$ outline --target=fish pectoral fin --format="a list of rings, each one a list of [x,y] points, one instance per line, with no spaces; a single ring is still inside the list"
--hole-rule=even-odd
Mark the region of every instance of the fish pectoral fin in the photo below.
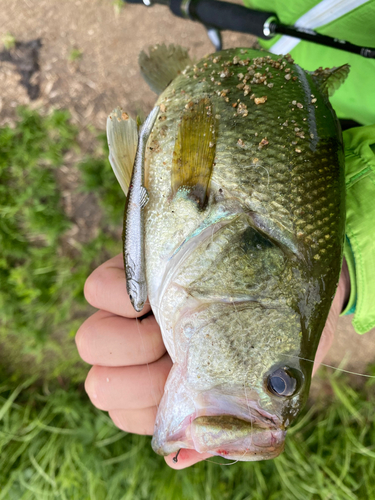
[[[149,48],[149,55],[143,51],[140,53],[138,61],[141,73],[146,82],[155,93],[160,94],[169,84],[173,80],[189,65],[193,64],[188,54],[188,50],[177,45],[172,44],[168,46],[164,44],[153,46]]]
[[[145,187],[141,187],[140,194],[140,202],[141,208],[144,208],[147,204],[149,200],[149,196],[146,188]]]
[[[190,198],[198,202],[199,207],[202,209],[206,201],[208,189],[215,157],[217,130],[217,122],[214,116],[212,104],[210,98],[204,98],[196,103],[192,102],[188,103],[187,108],[184,112],[179,126],[173,155],[171,180],[173,197],[181,187],[187,191]]]
[[[118,106],[107,118],[107,137],[109,148],[109,160],[116,177],[120,185],[126,196],[128,192],[137,148],[138,138],[138,129],[136,121],[132,118]]]
[[[343,84],[347,77],[350,71],[350,65],[346,64],[339,67],[335,67],[330,69],[326,68],[326,69],[319,68],[319,69],[311,73],[312,76],[319,86],[322,92],[331,97],[338,88]]]

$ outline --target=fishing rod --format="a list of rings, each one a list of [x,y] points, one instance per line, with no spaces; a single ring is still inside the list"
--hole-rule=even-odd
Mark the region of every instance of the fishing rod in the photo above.
[[[229,30],[254,35],[260,38],[268,40],[279,34],[304,40],[360,55],[367,58],[375,58],[375,48],[362,47],[343,40],[319,34],[315,30],[294,26],[288,26],[281,23],[275,13],[249,9],[244,6],[217,0],[123,0],[128,3],[143,4],[148,7],[157,4],[168,6],[174,15],[182,18],[200,22],[206,27],[208,35],[216,50],[222,50],[221,30]]]

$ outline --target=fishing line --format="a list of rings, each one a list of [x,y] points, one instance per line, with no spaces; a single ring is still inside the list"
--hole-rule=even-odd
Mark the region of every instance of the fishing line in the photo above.
[[[233,306],[236,314],[236,319],[238,322],[243,332],[244,330],[243,326],[238,316],[238,311],[237,311],[233,297],[230,297],[229,299],[229,303],[232,303]]]
[[[257,169],[261,168],[265,170],[267,174],[268,177],[267,188],[269,188],[270,177],[269,170],[265,167],[261,165],[254,165],[256,166],[251,165],[252,168]]]
[[[152,396],[154,400],[154,405],[158,408],[159,408],[159,404],[156,399],[155,392],[153,387],[151,374],[149,366],[149,362],[148,361],[146,362],[147,366],[148,373],[150,384],[150,385]],[[139,336],[141,340],[143,351],[146,355],[146,352],[144,340],[139,326],[139,322],[138,318],[134,318],[136,319],[137,328]]]
[[[324,363],[320,363],[319,367],[320,366],[324,366],[335,370],[338,371],[349,374],[368,378],[375,378],[375,376],[352,371]],[[314,363],[314,360],[309,359],[305,358],[295,355],[291,355],[283,354],[282,356],[290,357],[291,358],[295,358],[313,363]]]
[[[324,366],[340,372],[363,377],[368,378],[375,378],[375,376],[373,375],[366,374],[353,371],[331,365],[324,363],[320,363],[319,366]],[[291,358],[295,358],[313,363],[316,361],[314,360],[313,360],[305,358],[295,355],[282,354],[282,356],[291,357]],[[242,329],[244,327],[238,317],[238,312],[232,297],[230,299],[230,303],[232,303],[234,309],[236,314],[236,319]],[[148,301],[148,304],[152,307],[157,307],[158,309],[158,306],[152,306]],[[248,404],[247,396],[245,391],[245,396]]]
[[[226,466],[230,466],[235,464],[239,462],[246,454],[246,453],[248,450],[246,449],[241,457],[235,461],[230,463],[222,463],[216,462],[212,460],[208,459],[205,459],[204,461],[212,463],[218,465]]]
[[[251,415],[251,411],[249,401],[247,394],[247,387],[246,382],[249,369],[248,369],[245,374],[245,380],[243,385],[246,402],[247,407],[249,412],[249,415]],[[237,310],[235,304],[232,297],[230,297],[230,300],[234,308],[236,316],[238,316],[238,311]],[[243,330],[243,326],[239,318],[240,317],[236,318],[242,330]],[[250,440],[251,444],[253,444],[252,442],[253,432],[250,433]],[[250,422],[251,430],[252,432],[252,419],[250,419]]]
[[[335,370],[349,374],[369,378],[375,378],[375,376],[356,372],[344,369],[323,363],[320,363],[321,366],[323,366],[334,369]],[[306,361],[310,361],[312,360],[308,360]],[[303,359],[305,358],[300,358]]]
[[[238,312],[236,308],[235,303],[232,296],[231,298],[230,296],[230,303],[232,303],[236,316],[236,320],[237,320],[240,326],[242,331],[244,331],[243,326],[238,316]],[[243,385],[244,386],[244,390],[246,402],[250,415],[251,413],[249,401],[247,395],[246,381],[248,372],[248,369],[247,372],[245,374],[245,381]]]
[[[252,416],[252,414],[250,408],[249,400],[247,394],[247,386],[244,382],[245,396],[246,402],[248,409],[250,417]],[[250,426],[251,430],[250,435],[250,441],[251,447],[253,444],[253,424],[252,426],[253,420],[254,419],[250,418]],[[247,374],[246,373],[245,381],[246,383],[247,376]],[[245,452],[246,453],[247,449]]]

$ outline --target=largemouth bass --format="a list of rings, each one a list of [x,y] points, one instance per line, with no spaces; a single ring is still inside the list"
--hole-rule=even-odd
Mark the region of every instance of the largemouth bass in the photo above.
[[[161,93],[156,104],[161,109],[148,141],[145,155],[144,176],[149,202],[144,208],[146,278],[149,300],[162,332],[164,342],[174,364],[168,378],[157,415],[152,446],[157,453],[165,455],[187,448],[232,459],[250,461],[276,457],[283,449],[286,429],[296,418],[307,399],[314,357],[336,288],[341,267],[345,217],[343,152],[340,126],[327,97],[349,72],[347,66],[332,70],[304,71],[289,56],[281,57],[250,49],[232,49],[213,54],[193,65],[184,50],[162,46],[140,56],[141,69],[153,89]],[[111,155],[119,158],[122,146],[110,141]],[[122,120],[109,119],[109,130],[123,126]]]

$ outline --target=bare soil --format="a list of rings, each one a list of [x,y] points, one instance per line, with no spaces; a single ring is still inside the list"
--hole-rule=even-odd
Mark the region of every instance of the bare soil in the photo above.
[[[0,42],[0,121],[0,125],[14,120],[16,107],[20,104],[27,104],[47,112],[50,108],[67,108],[80,129],[80,139],[84,151],[90,151],[93,146],[87,128],[94,127],[98,130],[104,130],[107,114],[118,104],[132,114],[141,113],[146,114],[151,109],[156,97],[140,76],[137,63],[140,52],[157,43],[174,43],[190,48],[190,55],[197,59],[214,50],[203,27],[196,23],[176,18],[164,6],[145,7],[141,5],[127,5],[122,8],[110,0],[69,0],[65,2],[54,0],[13,0],[1,3],[0,18],[0,41],[7,32],[13,35],[17,43],[9,56]],[[375,361],[375,329],[363,336],[355,334],[350,317],[340,318],[335,342],[326,360],[328,364],[359,372],[365,372],[367,364]],[[100,218],[89,195],[76,199],[71,188],[76,182],[71,164],[75,160],[67,158],[66,175],[62,182],[66,211],[77,222],[74,232],[86,230],[85,239],[93,234]],[[255,37],[229,32],[223,32],[224,48],[255,45]],[[35,50],[29,58],[33,62],[28,67],[24,60],[30,51]]]

